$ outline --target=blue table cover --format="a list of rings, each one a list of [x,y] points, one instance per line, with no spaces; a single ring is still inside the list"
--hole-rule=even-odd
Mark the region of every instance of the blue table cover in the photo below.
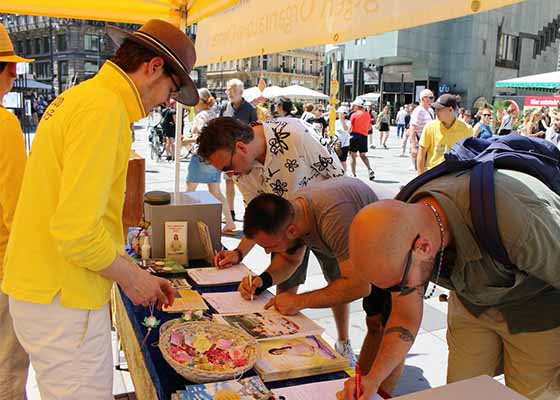
[[[159,331],[156,329],[150,333],[145,345],[141,348],[147,369],[151,377],[159,400],[169,400],[172,394],[179,390],[184,390],[185,386],[194,383],[187,380],[180,375],[166,362],[161,353],[157,344],[159,337]],[[141,344],[147,332],[147,328],[141,324],[145,317],[149,315],[149,308],[141,306],[135,306],[119,287],[121,297],[137,339]],[[298,385],[308,383],[347,378],[349,376],[343,371],[333,373],[325,374],[309,377],[270,382],[266,382],[266,386],[270,389]],[[189,280],[193,288],[201,293],[235,291],[239,285],[233,285],[213,287],[199,287]],[[154,314],[157,319],[161,320],[161,324],[172,319],[179,318],[181,314],[175,314],[167,313],[155,309]],[[254,368],[245,374],[244,377],[256,375]]]

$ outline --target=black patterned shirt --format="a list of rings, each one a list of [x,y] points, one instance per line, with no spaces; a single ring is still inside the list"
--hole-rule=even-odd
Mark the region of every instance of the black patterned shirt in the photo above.
[[[249,174],[236,176],[235,179],[247,205],[253,198],[262,193],[273,193],[291,200],[299,189],[323,180],[344,175],[341,164],[333,149],[321,142],[318,136],[310,125],[296,118],[278,118],[262,123],[267,146],[267,151],[264,164],[255,161],[253,168]]]

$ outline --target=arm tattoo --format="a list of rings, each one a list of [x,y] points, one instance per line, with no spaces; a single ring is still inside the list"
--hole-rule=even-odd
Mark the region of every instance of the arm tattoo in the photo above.
[[[391,333],[396,332],[399,334],[399,338],[404,341],[407,342],[413,342],[415,338],[413,334],[407,329],[401,326],[397,326],[399,327],[392,327],[385,331],[385,335],[387,335]]]

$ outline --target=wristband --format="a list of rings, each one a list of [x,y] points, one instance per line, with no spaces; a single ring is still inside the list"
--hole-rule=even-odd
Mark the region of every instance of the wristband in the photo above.
[[[259,278],[260,276],[262,282],[262,286],[258,288],[255,289],[255,295],[259,295],[273,285],[273,281],[272,276],[266,271],[259,275]]]
[[[237,253],[238,257],[239,258],[238,263],[241,263],[242,259],[243,261],[244,256],[240,249],[239,248],[235,248],[233,251]]]

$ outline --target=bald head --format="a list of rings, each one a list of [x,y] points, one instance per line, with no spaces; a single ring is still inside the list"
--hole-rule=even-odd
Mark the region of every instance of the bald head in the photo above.
[[[414,203],[410,204],[395,200],[384,200],[370,204],[359,212],[354,219],[351,226],[349,240],[350,258],[362,275],[362,278],[379,287],[386,288],[398,284],[403,274],[406,261],[407,254],[415,238],[421,231],[423,218],[422,211],[425,206]]]

